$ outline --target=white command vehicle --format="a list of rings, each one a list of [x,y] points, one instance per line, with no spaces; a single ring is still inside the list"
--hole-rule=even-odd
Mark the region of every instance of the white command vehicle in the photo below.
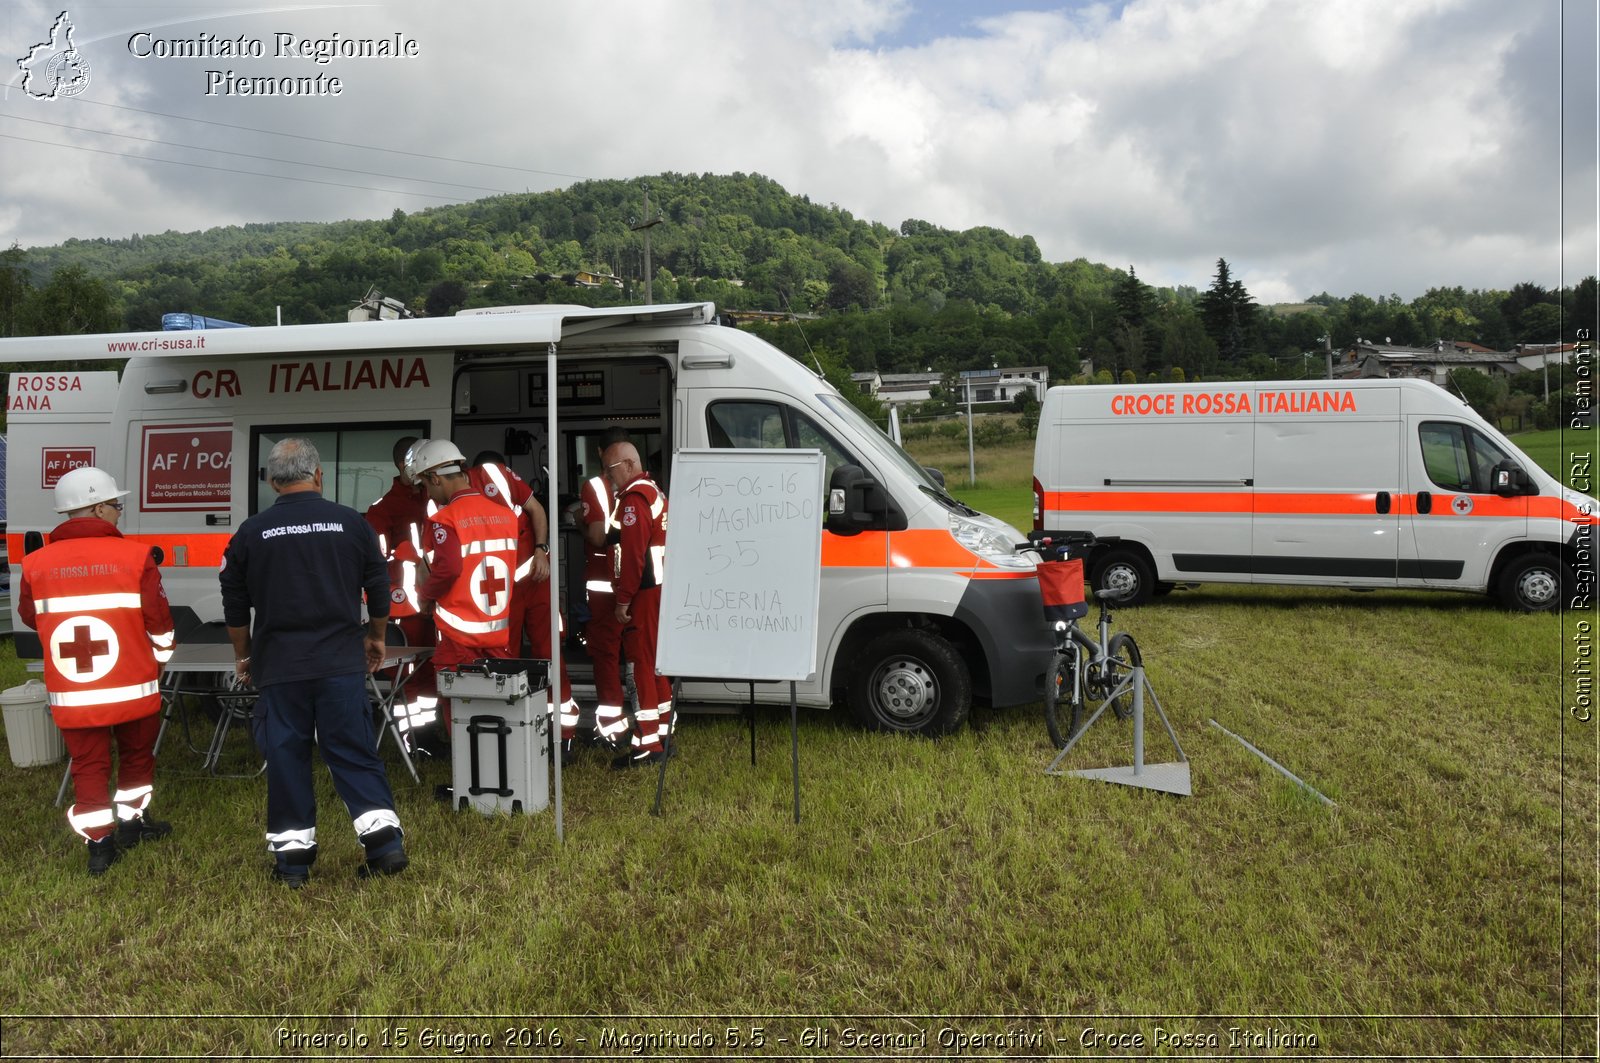
[[[496,450],[549,501],[543,469],[554,468],[563,508],[600,469],[594,442],[612,425],[629,429],[648,467],[671,493],[673,454],[681,448],[806,448],[824,453],[831,497],[845,503],[824,530],[816,676],[798,687],[802,704],[847,703],[858,722],[875,729],[941,733],[960,727],[974,699],[1003,707],[1037,700],[1051,652],[1030,555],[1015,553],[1018,531],[957,501],[826,381],[763,340],[717,322],[711,303],[644,307],[535,306],[468,312],[449,318],[0,340],[0,362],[70,365],[129,359],[122,372],[54,369],[11,374],[8,401],[10,503],[8,544],[13,565],[57,523],[49,491],[61,473],[84,463],[102,466],[131,491],[122,526],[126,535],[162,548],[162,573],[170,599],[206,625],[222,620],[217,567],[232,530],[274,498],[262,472],[274,442],[291,435],[311,437],[323,457],[327,495],[362,510],[390,488],[392,445],[400,436],[449,437],[469,456]],[[584,617],[581,535],[569,528],[559,542],[569,619]],[[704,680],[685,683],[683,702],[744,702],[747,684]],[[786,685],[757,685],[757,700],[788,701]],[[557,424],[553,441],[547,428],[553,403]]]
[[[1121,588],[1137,602],[1182,583],[1219,582],[1489,591],[1515,610],[1547,610],[1593,590],[1596,501],[1557,482],[1460,400],[1428,381],[1365,380],[1058,387],[1048,391],[1041,412],[1034,467],[1035,527],[1119,537],[1088,560],[1091,584]]]

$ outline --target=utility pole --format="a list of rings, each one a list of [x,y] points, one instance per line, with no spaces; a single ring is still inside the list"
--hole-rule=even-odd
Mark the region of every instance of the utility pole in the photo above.
[[[628,219],[631,231],[643,231],[645,304],[653,306],[651,248],[650,241],[650,229],[665,219],[659,211],[652,217],[650,213],[647,184],[641,184],[644,193],[643,222],[637,217]]]

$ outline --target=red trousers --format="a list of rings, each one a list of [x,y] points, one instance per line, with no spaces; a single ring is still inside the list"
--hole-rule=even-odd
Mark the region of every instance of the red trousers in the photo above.
[[[622,625],[615,617],[615,597],[608,593],[591,592],[588,597],[591,617],[585,628],[585,641],[589,656],[594,665],[594,676],[597,698],[601,705],[615,704],[620,705],[623,697],[623,686],[621,676],[622,646]]]
[[[636,716],[636,730],[633,740],[635,752],[649,753],[661,749],[664,736],[670,729],[672,717],[671,680],[656,674],[655,660],[661,591],[659,587],[641,589],[630,602],[630,619],[623,629],[621,639],[624,657],[632,666],[638,701]]]
[[[513,593],[510,622],[512,640],[517,651],[509,656],[519,656],[522,639],[526,634],[532,658],[549,660],[552,656],[549,620],[552,579],[538,581],[524,580],[517,583]],[[572,739],[577,724],[578,708],[572,696],[571,684],[565,658],[563,655],[560,678],[562,740]]]
[[[437,670],[447,669],[483,658],[505,659],[514,656],[506,646],[468,646],[453,641],[441,634],[432,659]],[[438,702],[438,713],[447,734],[451,731],[451,703],[449,699],[441,697]]]
[[[129,820],[141,815],[151,797],[155,764],[153,748],[160,731],[161,713],[156,713],[110,727],[65,728],[62,733],[71,761],[70,768],[74,791],[74,803],[67,811],[68,824],[87,841],[97,841],[112,833],[118,819]],[[112,743],[116,745],[119,764],[117,788],[114,795],[110,790]]]

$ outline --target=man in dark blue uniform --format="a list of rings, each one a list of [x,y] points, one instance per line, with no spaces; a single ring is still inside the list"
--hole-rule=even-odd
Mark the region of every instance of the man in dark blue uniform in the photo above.
[[[373,530],[358,511],[322,498],[323,473],[316,448],[306,439],[278,441],[267,458],[267,475],[277,496],[273,505],[242,523],[225,551],[220,577],[226,626],[235,651],[237,678],[257,686],[268,781],[267,842],[275,861],[272,877],[296,889],[305,884],[317,853],[316,810],[311,763],[312,743],[317,743],[366,853],[361,875],[398,873],[408,866],[401,829],[383,765],[376,752],[374,724],[367,697],[366,674],[381,665],[390,600],[387,567]],[[364,592],[369,621],[360,620]]]

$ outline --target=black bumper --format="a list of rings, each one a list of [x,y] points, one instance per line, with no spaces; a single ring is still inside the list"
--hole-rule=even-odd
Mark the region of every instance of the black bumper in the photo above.
[[[1032,703],[1042,699],[1044,679],[1054,648],[1053,638],[1046,626],[1038,584],[1033,578],[970,580],[954,616],[974,633],[985,655],[989,680],[988,699],[994,708]]]

